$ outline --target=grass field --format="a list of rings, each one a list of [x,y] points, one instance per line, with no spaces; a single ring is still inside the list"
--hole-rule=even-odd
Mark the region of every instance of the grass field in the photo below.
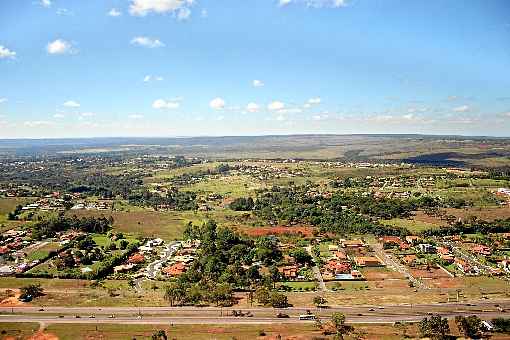
[[[435,229],[439,227],[437,224],[411,219],[394,218],[389,220],[381,220],[381,223],[385,225],[390,226],[400,227],[408,229],[411,233],[418,233],[430,229]]]
[[[312,324],[294,324],[290,325],[280,324],[250,325],[230,325],[226,324],[210,325],[127,325],[105,324],[94,325],[78,324],[49,324],[44,331],[37,331],[40,325],[33,323],[0,323],[0,328],[5,331],[5,336],[20,337],[27,337],[31,335],[40,336],[36,339],[57,339],[61,340],[98,339],[120,340],[131,339],[150,339],[155,332],[163,329],[169,339],[209,340],[256,339],[275,339],[280,335],[282,339],[291,339],[300,340],[317,338],[318,339],[323,337],[320,331]],[[360,324],[355,326],[355,331],[370,339],[401,339],[401,333],[391,325],[366,325]],[[417,336],[417,326],[410,323],[407,332],[410,336]],[[344,337],[346,340],[355,339],[354,335]]]
[[[0,198],[0,232],[7,230],[20,225],[21,223],[17,221],[9,221],[6,216],[15,209],[17,205],[24,205],[35,200],[32,198]]]

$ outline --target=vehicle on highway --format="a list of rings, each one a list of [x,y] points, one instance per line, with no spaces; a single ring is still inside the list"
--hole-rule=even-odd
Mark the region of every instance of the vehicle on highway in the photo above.
[[[284,313],[278,313],[276,316],[276,318],[289,318],[289,315]]]
[[[89,318],[94,319],[95,317],[95,315],[93,314],[89,316]]]
[[[301,315],[299,316],[299,320],[303,321],[312,320],[316,320],[316,316],[313,314],[304,314],[306,315]]]
[[[58,318],[64,318],[64,315],[59,315]]]
[[[81,318],[81,316],[80,315],[76,315],[73,317],[77,318]]]
[[[115,314],[112,314],[107,317],[109,318],[115,318]]]

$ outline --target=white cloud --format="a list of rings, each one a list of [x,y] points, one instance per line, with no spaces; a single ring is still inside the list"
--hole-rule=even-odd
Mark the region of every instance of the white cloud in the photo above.
[[[146,75],[143,80],[143,82],[149,82],[154,80],[155,81],[161,81],[165,79],[161,76],[158,76]]]
[[[409,114],[407,114],[402,117],[407,120],[411,120],[416,117],[415,116],[415,115],[411,113]]]
[[[263,87],[265,85],[263,81],[259,80],[253,80],[252,85],[255,87]]]
[[[321,98],[319,97],[313,97],[315,98],[311,98],[308,100],[308,104],[315,105],[316,105],[321,103]]]
[[[281,110],[285,108],[285,104],[283,102],[277,101],[273,101],[268,105],[268,109],[272,111],[276,111]]]
[[[325,113],[319,113],[321,114],[316,114],[312,116],[312,119],[317,121],[322,120],[324,120],[329,118],[329,114]]]
[[[62,16],[70,16],[74,15],[74,13],[65,8],[60,8],[56,10],[56,14]]]
[[[468,105],[463,105],[456,107],[452,109],[455,112],[466,112],[470,110],[470,106]]]
[[[61,119],[65,117],[65,115],[60,113],[57,113],[53,115],[53,118],[57,119]]]
[[[14,59],[16,56],[16,52],[9,50],[8,48],[1,45],[0,46],[0,59],[9,59],[7,58]]]
[[[280,116],[279,114],[276,118],[277,121],[285,121],[286,119],[286,117],[285,116],[280,114]]]
[[[207,18],[208,16],[208,11],[206,9],[202,9],[201,12],[201,17],[203,18]]]
[[[259,111],[260,107],[258,104],[252,102],[248,104],[247,103],[246,110],[249,112],[253,113]]]
[[[140,46],[144,47],[153,48],[163,47],[166,45],[163,43],[158,39],[151,38],[149,37],[140,36],[133,38],[130,42],[131,44]]]
[[[51,0],[42,0],[38,3],[42,6],[47,8],[51,7],[52,3]]]
[[[286,6],[292,3],[297,3],[306,5],[307,7],[318,8],[339,8],[347,6],[347,1],[345,0],[279,0],[278,4],[281,8],[282,7]]]
[[[136,16],[145,16],[152,12],[158,14],[172,13],[178,17],[183,15],[186,16],[186,12],[182,13],[182,10],[186,11],[190,11],[189,7],[190,7],[194,4],[194,0],[131,0],[131,3],[129,9],[130,14]]]
[[[217,110],[223,109],[225,107],[225,103],[224,99],[217,97],[210,101],[209,106],[214,109]]]
[[[177,11],[177,19],[180,21],[189,19],[191,15],[191,10],[185,6]]]
[[[80,103],[77,102],[73,100],[69,100],[65,102],[62,105],[66,107],[75,108],[76,108],[80,107]]]
[[[144,117],[144,115],[140,114],[132,114],[128,116],[129,119],[140,120],[138,119],[143,119]]]
[[[108,12],[108,16],[114,17],[118,17],[122,15],[122,13],[118,10],[116,8],[113,8]]]
[[[0,104],[3,103],[7,102],[9,100],[6,98],[0,98]]]
[[[80,113],[80,117],[87,118],[95,116],[96,114],[92,112],[82,112],[84,113]]]
[[[221,115],[217,117],[216,120],[221,121],[225,119],[225,116]]]
[[[153,102],[152,107],[155,109],[176,109],[180,107],[180,99],[165,100],[163,99],[158,99]]]
[[[57,55],[60,54],[72,54],[77,52],[76,50],[71,43],[62,39],[58,39],[54,41],[47,44],[46,49],[49,54]]]
[[[53,122],[47,121],[26,121],[22,124],[24,124],[24,126],[32,128],[45,126],[49,126],[53,125]]]

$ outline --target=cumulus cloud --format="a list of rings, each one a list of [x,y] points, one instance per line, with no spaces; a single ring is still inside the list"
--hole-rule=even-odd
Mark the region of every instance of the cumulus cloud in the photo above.
[[[77,102],[73,100],[69,100],[65,102],[62,105],[66,107],[75,108],[76,108],[80,107],[80,103]]]
[[[157,81],[161,81],[165,79],[161,76],[158,76],[146,75],[143,80],[143,82]]]
[[[176,16],[179,21],[180,19],[180,21],[189,19],[191,15],[191,10],[185,6],[177,11],[177,15]]]
[[[226,103],[225,102],[223,98],[217,97],[210,101],[209,105],[212,109],[219,110],[223,109],[224,108]]]
[[[317,121],[324,120],[329,118],[329,114],[325,113],[320,113],[322,114],[316,114],[312,116],[312,119]]]
[[[42,0],[38,3],[42,6],[46,8],[48,8],[52,6],[52,4],[51,0]]]
[[[52,126],[53,124],[53,122],[49,121],[26,121],[22,124],[25,126],[31,128],[33,128],[45,126]]]
[[[268,105],[268,109],[272,111],[277,111],[281,110],[285,108],[285,104],[283,102],[277,101],[273,101]]]
[[[265,85],[263,81],[259,80],[253,80],[252,85],[255,87],[263,87]]]
[[[73,12],[65,8],[60,8],[56,10],[56,14],[62,16],[73,16],[74,14]]]
[[[0,59],[14,59],[16,56],[16,52],[9,50],[8,48],[1,45],[0,46]]]
[[[78,51],[74,48],[72,43],[62,39],[57,39],[47,44],[46,49],[48,54],[56,55],[69,54],[73,54],[77,52]]]
[[[247,111],[253,113],[259,111],[260,107],[258,104],[252,102],[248,104],[247,103],[246,110]]]
[[[191,13],[190,7],[194,4],[194,0],[132,0],[129,9],[129,14],[136,16],[145,16],[151,13],[162,14],[169,13],[174,14],[177,18],[181,20],[188,17]]]
[[[108,12],[108,16],[115,17],[121,16],[123,14],[120,11],[115,8],[113,8]]]
[[[321,98],[319,97],[313,97],[315,98],[311,98],[308,100],[308,104],[315,105],[316,105],[321,103]]]
[[[145,118],[144,117],[144,115],[140,114],[132,114],[127,117],[130,119],[137,120]]]
[[[0,98],[0,104],[3,103],[7,102],[9,100],[6,98]]]
[[[468,105],[463,105],[456,107],[452,109],[455,112],[465,112],[470,111],[470,106]]]
[[[282,7],[286,6],[292,3],[299,4],[303,4],[307,6],[307,7],[318,8],[339,8],[347,6],[347,1],[345,0],[279,0],[278,4],[281,8]]]
[[[53,115],[53,118],[57,119],[61,119],[65,117],[65,115],[61,113],[57,113]]]
[[[94,112],[82,112],[81,114],[80,112],[80,117],[85,118],[87,118],[92,117],[96,115]]]
[[[139,37],[135,37],[129,42],[134,45],[150,48],[154,48],[163,47],[166,45],[158,39],[142,36],[137,36]]]
[[[162,99],[158,99],[153,102],[152,107],[155,109],[176,109],[180,107],[180,100],[176,99],[168,100]]]

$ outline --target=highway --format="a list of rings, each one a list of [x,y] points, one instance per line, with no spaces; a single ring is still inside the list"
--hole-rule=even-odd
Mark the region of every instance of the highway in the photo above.
[[[485,319],[491,319],[497,317],[510,317],[506,309],[510,309],[510,301],[506,300],[498,302],[487,302],[483,301],[469,304],[462,303],[408,305],[392,305],[382,307],[372,306],[338,306],[327,308],[287,308],[283,309],[261,308],[255,308],[241,309],[244,314],[249,312],[252,316],[236,317],[232,316],[232,311],[240,309],[227,308],[163,307],[146,307],[142,308],[132,307],[42,307],[26,307],[0,308],[0,321],[9,322],[35,322],[47,324],[58,323],[81,323],[92,324],[105,323],[128,324],[259,324],[286,323],[303,323],[298,318],[299,314],[304,314],[308,311],[322,318],[326,318],[334,312],[341,312],[345,314],[349,323],[393,323],[399,321],[405,321],[409,322],[418,321],[434,313],[450,318],[460,315],[466,316],[477,315]],[[278,312],[288,314],[290,318],[275,318]]]

